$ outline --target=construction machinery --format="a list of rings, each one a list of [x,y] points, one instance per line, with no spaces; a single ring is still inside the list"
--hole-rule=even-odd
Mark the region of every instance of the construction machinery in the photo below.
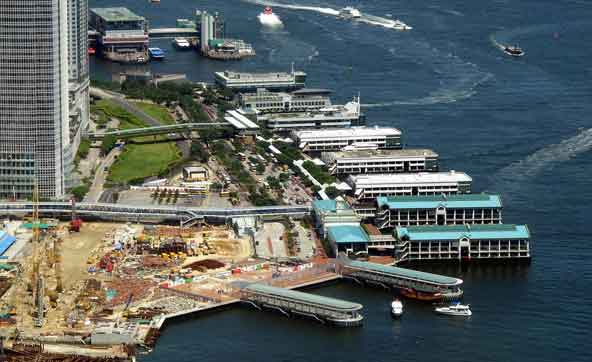
[[[71,201],[72,209],[71,216],[71,220],[69,226],[69,231],[72,232],[80,232],[80,230],[82,226],[82,219],[79,218],[76,213],[76,202],[74,198],[72,198]]]

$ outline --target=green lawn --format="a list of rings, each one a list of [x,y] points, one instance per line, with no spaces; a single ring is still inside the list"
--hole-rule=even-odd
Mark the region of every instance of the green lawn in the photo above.
[[[115,103],[107,99],[103,99],[96,102],[91,107],[91,111],[100,115],[101,118],[106,117],[104,118],[111,117],[119,119],[120,123],[119,129],[125,129],[145,127],[147,126],[144,122],[131,113],[127,111]]]
[[[174,142],[161,142],[163,143],[139,144],[126,144],[124,150],[110,170],[109,177],[110,181],[121,183],[126,183],[139,180],[150,176],[157,176],[165,171],[176,162],[178,161],[181,156]]]
[[[163,124],[167,125],[176,123],[172,117],[169,113],[167,108],[163,106],[157,104],[142,102],[132,102],[137,106],[144,111],[144,112],[158,120]]]
[[[164,136],[146,136],[132,139],[125,145],[124,150],[110,169],[108,179],[113,182],[120,183],[127,183],[140,180],[147,177],[156,176],[166,171],[182,157],[174,141],[162,142],[165,138]],[[101,112],[108,117],[114,117],[120,120],[120,129],[128,129],[133,128],[146,127],[146,124],[135,116],[111,101],[107,100],[99,100],[94,106],[96,110]],[[159,117],[152,113],[150,113],[142,106],[145,111],[155,117],[163,121],[163,124],[169,121],[163,117]],[[155,112],[160,106],[150,104],[146,104]],[[173,119],[169,117],[170,122]]]

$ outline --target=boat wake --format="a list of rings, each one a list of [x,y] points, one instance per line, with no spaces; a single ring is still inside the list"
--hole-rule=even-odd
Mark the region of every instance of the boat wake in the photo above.
[[[440,78],[440,87],[424,96],[417,98],[362,104],[367,108],[382,108],[402,105],[405,106],[418,106],[438,104],[448,104],[470,98],[477,93],[477,88],[494,77],[492,73],[485,72],[479,69],[474,63],[468,62],[453,54],[446,54],[426,43],[416,42],[413,46],[405,48],[417,51],[423,49],[422,52],[403,54],[404,58],[415,59],[422,59],[424,64],[432,68],[434,73]],[[388,49],[393,55],[397,51]]]
[[[304,10],[317,12],[322,14],[338,16],[340,11],[330,8],[318,7],[311,6],[307,6],[288,4],[279,3],[271,1],[257,0],[243,0],[246,2],[258,5],[276,7],[297,10]]]
[[[502,169],[495,175],[494,180],[506,183],[521,181],[536,176],[542,171],[546,171],[550,169],[560,162],[564,162],[574,158],[580,154],[592,150],[592,128],[582,130],[574,136],[564,140],[557,144],[553,144],[537,151],[531,155]]]
[[[272,1],[262,0],[242,0],[252,4],[282,8],[297,10],[311,11],[327,15],[338,16],[340,15],[340,10],[326,7],[319,7],[294,4],[286,4]],[[402,27],[401,22],[384,17],[376,16],[368,14],[361,14],[361,17],[355,19],[355,21],[377,26],[381,26],[390,29],[397,29],[401,30]],[[411,29],[411,27],[406,26],[407,29]]]

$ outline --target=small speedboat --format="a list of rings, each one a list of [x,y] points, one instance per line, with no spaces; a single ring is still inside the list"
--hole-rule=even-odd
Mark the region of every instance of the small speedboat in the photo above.
[[[361,18],[361,12],[357,9],[353,7],[348,6],[348,7],[343,8],[339,11],[339,15],[340,17],[345,19],[356,18]]]
[[[395,299],[391,304],[391,315],[396,318],[398,318],[402,316],[403,312],[403,305],[401,301],[397,299]]]
[[[148,50],[150,58],[156,60],[162,60],[165,58],[165,54],[164,52],[161,48],[153,47],[149,47]]]
[[[520,47],[516,46],[504,46],[503,51],[510,56],[519,57],[523,56],[525,54],[524,52]]]
[[[439,307],[435,308],[435,312],[441,314],[452,316],[471,316],[472,314],[471,310],[469,305],[463,305],[459,303],[455,304],[453,304],[449,306],[447,306]]]

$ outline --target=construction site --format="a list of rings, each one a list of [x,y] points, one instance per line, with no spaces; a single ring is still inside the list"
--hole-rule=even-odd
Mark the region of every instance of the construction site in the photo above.
[[[273,232],[266,232],[265,224],[257,236],[240,233],[232,223],[209,224],[202,222],[188,227],[134,223],[83,221],[78,217],[73,203],[70,220],[41,218],[37,201],[33,201],[33,214],[8,222],[17,238],[0,261],[0,326],[0,360],[15,361],[131,361],[138,351],[150,351],[154,346],[163,325],[172,318],[240,302],[242,286],[258,283],[290,288],[338,278],[333,268],[322,256],[322,247],[311,248],[319,253],[311,259],[299,259],[294,249],[287,244],[290,239],[288,229],[275,227]],[[268,246],[273,251],[262,257],[256,257],[259,244]],[[312,263],[313,258],[322,262]]]

